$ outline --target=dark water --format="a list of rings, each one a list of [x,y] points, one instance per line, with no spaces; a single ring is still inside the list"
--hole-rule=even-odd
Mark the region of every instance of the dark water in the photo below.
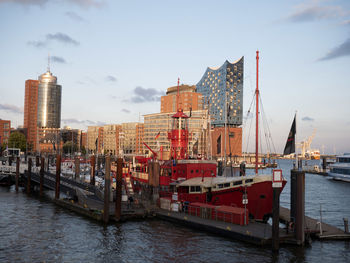
[[[314,241],[311,247],[300,248],[296,247],[282,247],[278,256],[273,256],[269,248],[262,248],[224,238],[154,219],[145,221],[131,222],[104,227],[104,226],[57,207],[50,202],[42,201],[35,197],[27,197],[25,193],[15,193],[14,188],[0,188],[0,262],[252,262],[350,262],[350,241],[324,242]],[[323,212],[323,221],[333,224],[343,229],[343,217],[350,217],[350,184],[331,181],[322,176],[306,174],[306,214],[318,218],[321,203]],[[281,197],[281,204],[289,207],[289,183],[286,187]],[[283,160],[280,165],[284,170],[284,174],[289,180],[289,168],[292,162]]]

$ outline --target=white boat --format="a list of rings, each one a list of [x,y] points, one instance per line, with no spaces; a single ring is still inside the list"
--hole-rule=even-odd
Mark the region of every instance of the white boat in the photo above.
[[[342,155],[336,156],[336,162],[332,164],[329,165],[330,170],[328,174],[332,179],[337,180],[348,182],[350,182],[350,153],[345,153]]]

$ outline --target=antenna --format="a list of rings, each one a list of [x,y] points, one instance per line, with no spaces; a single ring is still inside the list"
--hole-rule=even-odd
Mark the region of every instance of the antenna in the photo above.
[[[180,80],[178,77],[177,88],[177,112],[179,109],[179,97],[180,99],[179,92],[179,84]]]
[[[48,52],[48,62],[47,71],[50,72],[50,55]]]

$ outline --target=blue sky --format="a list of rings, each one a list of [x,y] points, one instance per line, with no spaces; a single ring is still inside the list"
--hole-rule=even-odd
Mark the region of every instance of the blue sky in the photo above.
[[[208,66],[221,66],[226,59],[232,62],[244,55],[245,59],[244,86],[244,113],[248,110],[255,87],[255,51],[260,50],[259,81],[264,108],[277,152],[282,152],[294,113],[298,111],[298,140],[306,139],[316,128],[316,135],[312,143],[312,148],[324,149],[326,153],[350,152],[350,1],[344,0],[304,1],[163,1],[34,0],[0,0],[0,118],[12,120],[13,126],[23,125],[24,83],[26,79],[35,79],[46,71],[48,52],[51,57],[51,72],[56,76],[63,89],[62,106],[62,126],[67,125],[76,128],[84,128],[89,125],[129,122],[139,120],[141,115],[160,112],[160,96],[164,94],[167,88],[176,84],[178,76],[183,84],[197,84]]]

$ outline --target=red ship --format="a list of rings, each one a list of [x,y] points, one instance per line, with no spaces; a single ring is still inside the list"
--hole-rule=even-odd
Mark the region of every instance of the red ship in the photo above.
[[[272,214],[273,195],[272,180],[272,175],[259,175],[256,163],[256,175],[244,176],[226,177],[217,175],[217,162],[213,160],[202,160],[190,159],[187,152],[189,139],[188,122],[189,118],[179,107],[177,113],[172,116],[172,128],[168,135],[171,145],[170,160],[164,161],[151,160],[151,158],[137,158],[138,164],[135,170],[131,172],[131,178],[136,192],[142,184],[147,184],[153,186],[159,186],[159,197],[171,197],[175,193],[179,202],[188,204],[195,203],[204,203],[216,206],[228,206],[244,208],[249,212],[249,218],[266,222]],[[152,152],[156,160],[158,154],[153,151],[145,144]],[[282,191],[286,183],[283,178],[282,183]],[[256,95],[260,94],[257,85]]]

